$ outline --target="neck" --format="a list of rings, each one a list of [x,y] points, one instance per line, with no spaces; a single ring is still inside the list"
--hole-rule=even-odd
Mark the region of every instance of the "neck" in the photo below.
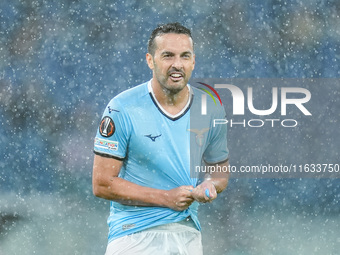
[[[185,106],[187,103],[189,99],[189,91],[188,86],[185,86],[182,90],[178,91],[174,91],[164,88],[153,79],[151,83],[154,95],[161,106],[170,113],[172,114],[176,114],[182,110]]]

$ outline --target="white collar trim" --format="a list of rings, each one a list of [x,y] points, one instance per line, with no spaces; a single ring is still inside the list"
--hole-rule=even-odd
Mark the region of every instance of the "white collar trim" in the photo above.
[[[192,92],[191,88],[188,84],[186,85],[188,88],[189,94],[189,98],[185,106],[180,112],[175,115],[171,114],[165,110],[162,106],[158,101],[154,93],[151,83],[152,79],[147,83],[149,94],[150,92],[152,96],[158,107],[163,113],[164,114],[169,117],[173,119],[174,119],[182,115],[187,109],[190,106],[192,98]]]

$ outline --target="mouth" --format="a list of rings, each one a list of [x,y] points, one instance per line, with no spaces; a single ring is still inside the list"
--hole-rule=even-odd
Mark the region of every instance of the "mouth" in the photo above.
[[[181,81],[184,77],[184,75],[182,73],[178,72],[171,72],[169,75],[170,79],[175,82]]]

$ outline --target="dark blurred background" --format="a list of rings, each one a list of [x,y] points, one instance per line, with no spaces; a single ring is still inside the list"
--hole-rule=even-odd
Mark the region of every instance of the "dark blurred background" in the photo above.
[[[93,139],[104,108],[110,99],[120,92],[150,79],[151,73],[145,62],[146,45],[149,35],[157,24],[178,21],[192,29],[195,44],[196,62],[193,78],[338,78],[340,70],[340,2],[335,0],[269,1],[222,0],[157,1],[153,0],[97,1],[64,0],[56,1],[0,0],[0,250],[0,254],[104,254],[107,234],[106,218],[109,212],[109,203],[93,197],[91,183]],[[226,191],[212,204],[202,206],[200,213],[206,254],[338,254],[340,246],[339,183],[338,179],[293,178],[281,179],[232,178]],[[329,143],[333,153],[340,148],[338,133],[339,110],[330,104],[325,107],[322,103],[331,100],[326,96],[318,101],[324,113],[331,111],[333,141],[319,141],[325,144]],[[230,134],[231,163],[246,158],[237,138]],[[340,82],[332,82],[334,97],[331,101],[339,106]],[[273,138],[267,137],[267,151],[278,146]],[[304,141],[304,148],[313,150],[314,142]],[[310,153],[304,163],[312,163],[314,154]],[[339,163],[339,157],[336,162],[313,162],[318,163]],[[315,139],[322,130],[313,134]]]

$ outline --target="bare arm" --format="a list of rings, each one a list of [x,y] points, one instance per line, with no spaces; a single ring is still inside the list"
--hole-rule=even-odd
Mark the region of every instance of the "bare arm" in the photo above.
[[[221,192],[227,187],[229,178],[229,171],[223,171],[219,172],[216,171],[214,172],[206,175],[205,180],[193,190],[193,197],[199,202],[210,202],[217,198],[217,194]],[[227,169],[229,170],[229,161],[226,161],[219,164],[215,164],[215,166],[218,165],[223,169]],[[208,189],[210,198],[205,195],[205,190]]]
[[[169,190],[165,190],[157,189],[141,186],[118,177],[120,171],[123,163],[124,162],[113,158],[108,158],[97,155],[95,155],[94,160],[92,181],[93,191],[94,195],[102,198],[115,201],[125,205],[144,206],[154,206],[167,207],[179,211],[187,209],[191,204],[194,201],[190,191],[194,188],[191,186],[181,186],[177,188]]]

